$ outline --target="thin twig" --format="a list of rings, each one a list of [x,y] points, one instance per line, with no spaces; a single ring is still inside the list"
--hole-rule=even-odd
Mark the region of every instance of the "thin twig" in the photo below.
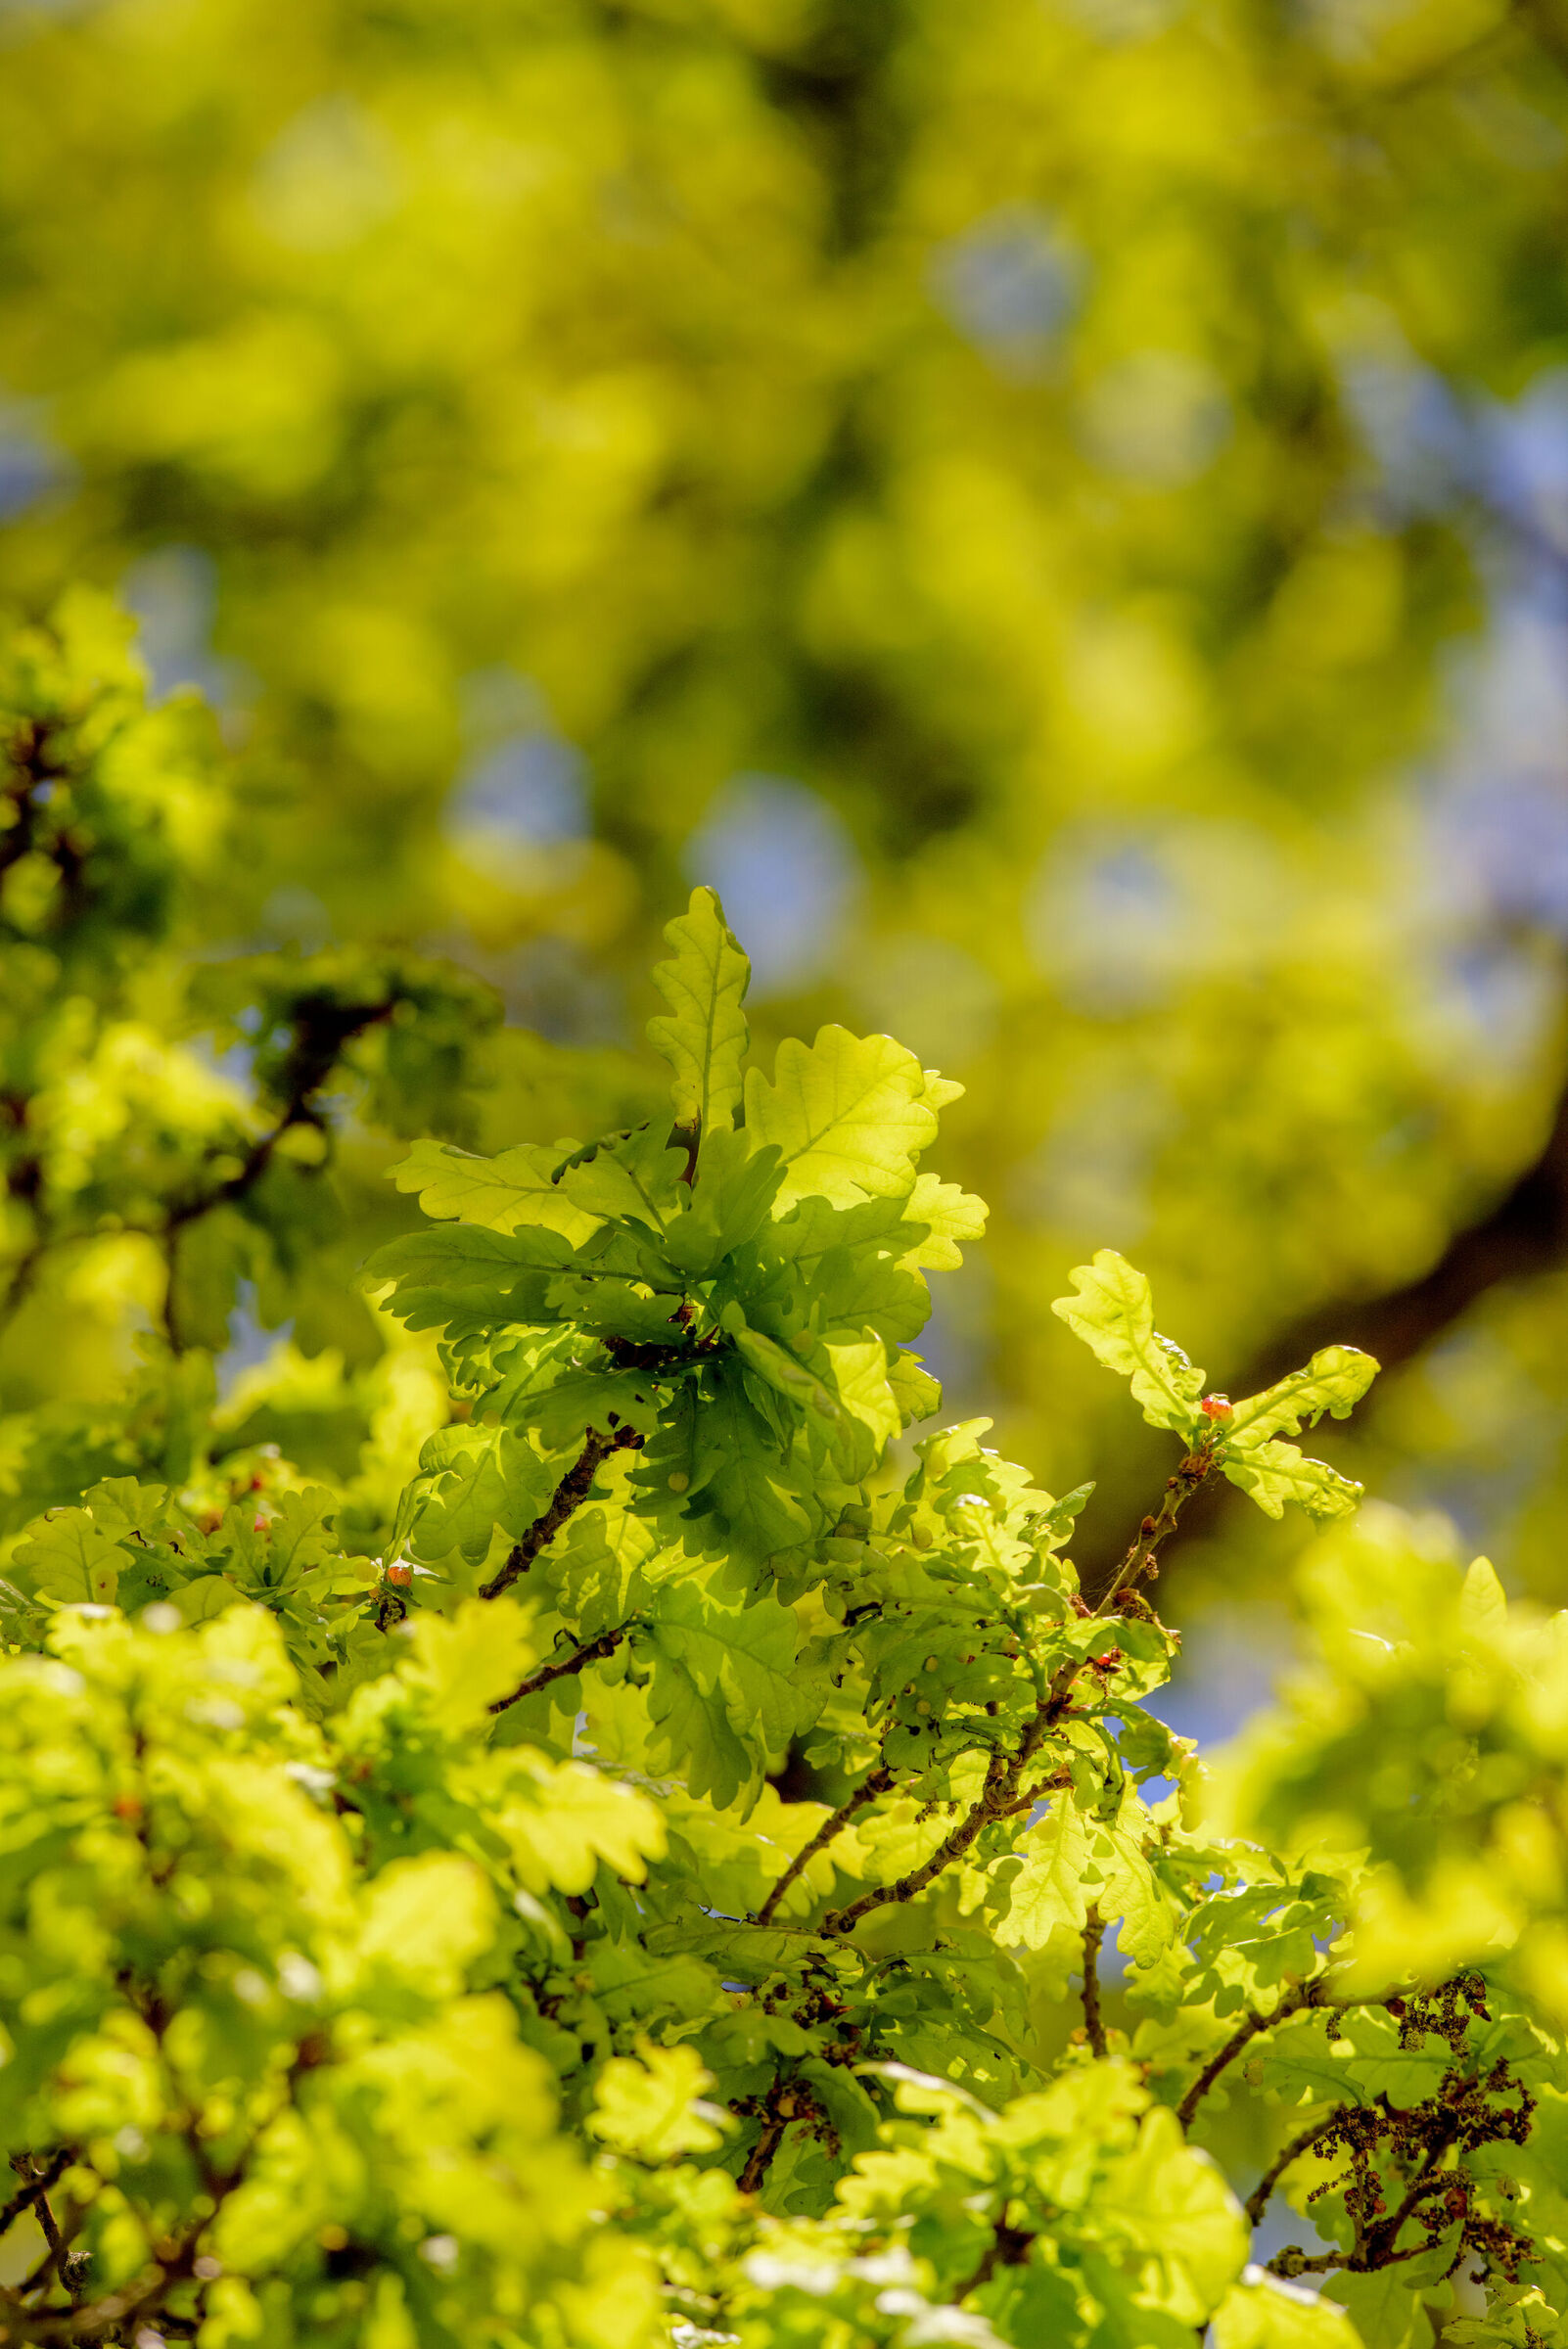
[[[1098,1962],[1099,1952],[1106,1927],[1096,1907],[1091,1904],[1087,1909],[1083,1937],[1083,2001],[1086,2035],[1091,2051],[1097,2059],[1106,2059],[1107,2044],[1102,2016]]]
[[[771,1889],[757,1915],[758,1924],[768,1924],[785,1895],[816,1855],[830,1844],[860,1809],[890,1788],[893,1782],[891,1773],[885,1765],[873,1772],[820,1826],[816,1832],[792,1860]]]
[[[1285,2171],[1322,2136],[1335,2125],[1347,2107],[1341,2103],[1326,2117],[1310,2125],[1287,2142],[1259,2182],[1244,2206],[1249,2225],[1255,2228],[1260,2224],[1273,2191]]]
[[[925,1863],[892,1884],[866,1893],[848,1907],[825,1917],[819,1930],[828,1935],[850,1932],[861,1917],[881,1907],[917,1896],[955,1860],[962,1857],[988,1823],[1006,1817],[1015,1804],[1021,1779],[1047,1736],[1069,1710],[1074,1687],[1086,1663],[1085,1657],[1069,1657],[1061,1664],[1041,1698],[1015,1755],[992,1754],[982,1792],[971,1809]],[[1094,1612],[1103,1616],[1118,1593],[1153,1566],[1157,1549],[1174,1529],[1180,1508],[1213,1468],[1219,1428],[1183,1458],[1168,1485],[1158,1517],[1146,1517],[1116,1578]]]
[[[772,2084],[761,2102],[760,2136],[749,2154],[738,2181],[741,2192],[757,2193],[791,2122],[821,2115],[813,2097],[783,2073],[776,2070]]]
[[[70,2280],[68,2264],[69,2246],[53,2214],[46,2192],[40,2190],[35,2200],[34,2209],[47,2244],[46,2256],[24,2280],[21,2289],[23,2297],[47,2285],[52,2273],[57,2276],[72,2306],[76,2306],[81,2295]]]
[[[488,1709],[491,1714],[500,1714],[557,1680],[578,1672],[587,1664],[610,1655],[625,1635],[629,1626],[621,1626],[602,1635],[592,1642],[565,1657],[547,1664],[522,1682],[511,1694],[490,1704]]]
[[[1181,1507],[1205,1481],[1216,1463],[1217,1448],[1222,1433],[1222,1424],[1215,1421],[1198,1445],[1185,1455],[1168,1481],[1159,1513],[1146,1517],[1112,1580],[1092,1611],[1097,1618],[1106,1615],[1125,1589],[1156,1571],[1158,1552],[1175,1532]]]
[[[1188,2090],[1176,2113],[1183,2132],[1188,2128],[1202,2099],[1215,2085],[1221,2075],[1255,2037],[1317,2003],[1316,1993],[1321,1985],[1313,1983],[1287,1991],[1270,2013],[1250,2010],[1231,2037],[1211,2059]]]
[[[753,2194],[758,2191],[788,2126],[788,2120],[771,2107],[764,2117],[759,2139],[751,2150],[738,2181],[739,2191]]]
[[[1289,2280],[1306,2274],[1327,2274],[1342,2268],[1350,2272],[1357,2272],[1350,2257],[1343,2251],[1333,2250],[1314,2256],[1307,2256],[1296,2246],[1287,2246],[1264,2264],[1266,2272]]]
[[[0,1305],[0,1329],[8,1325],[24,1303],[31,1290],[39,1265],[49,1244],[42,1236],[37,1236],[11,1269]]]
[[[522,1575],[527,1572],[548,1543],[586,1498],[598,1469],[620,1440],[589,1429],[579,1458],[562,1479],[545,1511],[515,1544],[499,1571],[480,1591],[481,1598],[491,1599],[501,1594]]]
[[[1454,2144],[1456,2132],[1450,2128],[1425,2149],[1407,2193],[1395,2211],[1369,2232],[1367,2242],[1370,2266],[1392,2264],[1400,2231],[1421,2201],[1440,2188],[1442,2181],[1437,2167]]]
[[[72,2158],[69,2148],[62,2148],[51,2156],[47,2164],[24,2183],[0,2210],[0,2235],[4,2234],[21,2215],[53,2187]],[[12,2165],[20,2170],[21,2162],[28,2156],[17,2156]]]

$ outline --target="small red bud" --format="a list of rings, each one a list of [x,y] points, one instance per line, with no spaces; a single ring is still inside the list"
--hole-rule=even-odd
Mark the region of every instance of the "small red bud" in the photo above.
[[[1227,1397],[1222,1394],[1214,1394],[1204,1398],[1200,1406],[1203,1413],[1214,1421],[1224,1421],[1233,1416],[1233,1407]]]
[[[412,1568],[406,1563],[395,1563],[386,1568],[386,1580],[391,1584],[399,1588],[410,1586],[412,1579]]]
[[[260,1533],[266,1531],[267,1521],[265,1517],[258,1514],[254,1518],[254,1532]]]
[[[113,1804],[113,1809],[115,1816],[124,1820],[135,1820],[143,1815],[143,1806],[139,1797],[132,1792],[123,1792],[115,1797]]]

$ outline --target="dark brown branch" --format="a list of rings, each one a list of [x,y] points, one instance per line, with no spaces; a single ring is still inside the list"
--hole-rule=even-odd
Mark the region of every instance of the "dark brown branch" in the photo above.
[[[394,995],[380,1003],[331,1006],[319,1000],[299,1005],[295,1015],[295,1041],[288,1058],[282,1110],[274,1125],[253,1142],[237,1172],[207,1193],[170,1208],[162,1225],[163,1236],[171,1240],[185,1224],[247,1194],[265,1172],[279,1144],[290,1131],[300,1126],[322,1127],[315,1101],[336,1071],[346,1048],[367,1031],[392,1019],[403,997]]]
[[[621,1642],[629,1627],[623,1626],[601,1635],[598,1638],[565,1657],[548,1663],[524,1681],[511,1694],[492,1703],[487,1710],[493,1715],[498,1715],[561,1678],[579,1672],[589,1663],[609,1656]]]
[[[1108,2050],[1102,2015],[1098,1961],[1105,1926],[1096,1907],[1091,1905],[1087,1911],[1083,1939],[1084,1956],[1083,1992],[1085,2031],[1091,2051],[1097,2059],[1105,2059]]]
[[[1367,2267],[1373,2268],[1394,2263],[1399,2256],[1396,2247],[1401,2230],[1422,2201],[1441,2188],[1443,2182],[1438,2167],[1455,2142],[1456,2130],[1451,2129],[1439,2135],[1425,2149],[1407,2192],[1394,2212],[1368,2232],[1364,2254]]]
[[[1289,2280],[1308,2274],[1327,2274],[1342,2268],[1354,2271],[1354,2260],[1342,2250],[1333,2250],[1314,2256],[1307,2256],[1298,2246],[1285,2246],[1265,2264],[1265,2272]]]
[[[283,1137],[300,1124],[314,1123],[304,1099],[291,1101],[278,1121],[253,1142],[238,1171],[208,1191],[170,1207],[161,1235],[171,1243],[186,1225],[219,1207],[244,1197],[258,1182]]]
[[[1288,1371],[1323,1343],[1351,1343],[1374,1355],[1387,1371],[1424,1350],[1493,1286],[1551,1270],[1568,1256],[1568,1091],[1565,1087],[1538,1156],[1493,1208],[1451,1237],[1442,1255],[1426,1273],[1377,1298],[1340,1302],[1312,1312],[1270,1343],[1254,1363],[1240,1391],[1249,1393]]]
[[[843,1934],[876,1908],[915,1897],[970,1847],[984,1826],[1008,1815],[1016,1807],[1021,1779],[1046,1737],[1070,1709],[1073,1690],[1088,1659],[1069,1656],[1058,1668],[1014,1756],[993,1754],[983,1788],[974,1806],[925,1863],[892,1884],[866,1893],[847,1908],[824,1918],[820,1930],[825,1934]],[[1094,1612],[1106,1614],[1117,1596],[1154,1567],[1157,1549],[1173,1531],[1181,1506],[1209,1474],[1219,1430],[1185,1456],[1169,1480],[1159,1515],[1145,1518],[1116,1577]]]
[[[763,2118],[759,2139],[751,2150],[738,2180],[739,2191],[753,2194],[759,2190],[788,2126],[788,2119],[771,2105]]]
[[[1568,1260],[1568,1092],[1565,1085],[1536,1158],[1494,1205],[1451,1236],[1437,1262],[1415,1279],[1377,1296],[1345,1298],[1314,1308],[1269,1339],[1232,1379],[1231,1393],[1250,1395],[1285,1375],[1326,1343],[1350,1343],[1371,1354],[1387,1372],[1419,1356],[1494,1287],[1542,1275]],[[1244,1512],[1249,1503],[1235,1489],[1217,1482],[1204,1494],[1174,1548],[1178,1559],[1193,1540],[1213,1540],[1226,1517]],[[1076,1551],[1087,1581],[1107,1563],[1089,1528]]]
[[[791,2123],[797,2121],[823,2123],[825,2116],[811,2093],[794,2078],[775,2071],[773,2082],[760,2103],[750,2099],[736,2109],[760,2115],[760,2135],[749,2154],[738,2181],[741,2192],[757,2193]]]
[[[1260,2224],[1272,2193],[1286,2170],[1322,2136],[1335,2126],[1346,2107],[1341,2105],[1327,2116],[1310,2125],[1287,2142],[1265,2173],[1244,2206],[1249,2225],[1255,2228]]]
[[[129,2336],[137,2317],[151,2314],[171,2288],[192,2279],[198,2250],[217,2212],[209,2210],[166,2257],[96,2302],[65,2308],[25,2310],[8,2304],[3,2318],[8,2338],[66,2346],[73,2342],[115,2340]],[[243,2177],[243,2167],[225,2179],[211,2181],[208,2188],[219,2207]],[[192,2329],[182,2318],[166,2324],[161,2310],[154,2323],[155,2330]]]
[[[873,1772],[820,1826],[816,1832],[792,1860],[771,1889],[757,1915],[758,1924],[768,1924],[786,1894],[812,1859],[829,1844],[860,1810],[890,1788],[893,1782],[891,1772],[883,1765]]]
[[[302,1005],[296,1017],[295,1042],[287,1064],[288,1081],[282,1111],[272,1127],[254,1139],[236,1173],[208,1192],[169,1207],[161,1229],[168,1264],[163,1317],[169,1345],[179,1353],[182,1343],[176,1321],[174,1300],[179,1234],[186,1226],[224,1205],[236,1203],[252,1190],[266,1172],[280,1143],[291,1130],[304,1126],[326,1130],[315,1101],[337,1068],[346,1046],[367,1031],[392,1019],[401,998],[393,997],[383,1003],[329,1007],[318,1002],[310,1007],[315,1018],[307,1022]]]
[[[850,1933],[861,1917],[883,1906],[914,1898],[970,1847],[985,1824],[1005,1814],[1023,1757],[1011,1761],[999,1753],[992,1755],[982,1793],[976,1803],[924,1863],[891,1884],[869,1891],[841,1911],[828,1913],[819,1929],[825,1936]]]
[[[18,2299],[24,2299],[35,2291],[49,2289],[51,2277],[57,2278],[73,2308],[78,2304],[80,2277],[85,2271],[85,2261],[71,2262],[69,2243],[56,2221],[46,2192],[39,2191],[33,2207],[47,2244],[46,2255],[23,2281],[18,2290]]]
[[[562,1479],[546,1510],[515,1544],[499,1571],[481,1590],[479,1596],[489,1600],[501,1594],[522,1575],[527,1572],[548,1543],[586,1498],[597,1470],[617,1446],[617,1440],[589,1429],[579,1458]]]
[[[55,2219],[46,2193],[40,2193],[35,2204],[35,2210],[49,2249],[49,2255],[40,2274],[40,2279],[52,2267],[58,2272],[63,2271],[68,2247]]]

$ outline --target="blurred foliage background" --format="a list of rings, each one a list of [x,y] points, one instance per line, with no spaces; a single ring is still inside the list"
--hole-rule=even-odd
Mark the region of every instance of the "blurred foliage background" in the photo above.
[[[0,0],[0,596],[38,614],[73,579],[116,589],[138,618],[165,725],[199,726],[182,689],[209,697],[236,765],[215,851],[169,947],[200,966],[291,946],[451,956],[501,994],[471,1136],[491,1147],[636,1116],[659,1082],[639,1049],[651,942],[694,879],[715,882],[755,959],[762,1037],[827,1019],[895,1032],[969,1088],[945,1123],[945,1170],[992,1199],[995,1219],[929,1334],[950,1413],[983,1409],[1055,1491],[1097,1476],[1084,1570],[1116,1550],[1161,1465],[1046,1307],[1071,1264],[1104,1243],[1133,1255],[1216,1384],[1239,1391],[1306,1334],[1359,1339],[1391,1363],[1377,1400],[1323,1447],[1337,1464],[1491,1547],[1510,1584],[1568,1600],[1568,7],[1546,0]],[[0,1357],[8,1409],[109,1388],[152,1295],[137,1249],[111,1230],[32,1279]],[[340,1413],[380,1346],[368,1313],[313,1283],[235,1291],[227,1385],[292,1329],[271,1375]],[[1182,1620],[1220,1590],[1263,1602],[1246,1525],[1219,1515],[1175,1554]],[[346,1131],[344,1268],[393,1214],[374,1117]],[[181,1082],[221,1086],[250,1062],[197,1001]],[[1270,1644],[1266,1620],[1230,1608],[1222,1662],[1239,1708]]]

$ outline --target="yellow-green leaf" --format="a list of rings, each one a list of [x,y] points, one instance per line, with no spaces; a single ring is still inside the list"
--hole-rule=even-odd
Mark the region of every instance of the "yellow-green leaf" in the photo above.
[[[1213,2349],[1360,2349],[1360,2338],[1342,2308],[1305,2286],[1282,2281],[1250,2265],[1237,2284],[1232,2285],[1213,2317]]]
[[[492,1601],[465,1600],[451,1619],[422,1612],[413,1628],[413,1657],[399,1667],[399,1677],[420,1698],[424,1718],[442,1734],[457,1738],[479,1729],[487,1723],[489,1706],[515,1688],[538,1659],[528,1634],[530,1614],[516,1599],[505,1595]]]
[[[1353,1347],[1334,1345],[1315,1352],[1307,1367],[1294,1372],[1255,1396],[1235,1404],[1224,1430],[1227,1443],[1256,1445],[1279,1433],[1294,1435],[1326,1412],[1343,1420],[1365,1393],[1380,1368],[1374,1358]]]
[[[636,2057],[615,2057],[604,2065],[597,2086],[594,2109],[586,2124],[591,2134],[620,2151],[660,2163],[681,2154],[715,2151],[720,2144],[729,2116],[703,2099],[714,2082],[695,2050],[688,2047],[660,2048],[641,2041]]]
[[[1155,1332],[1149,1280],[1114,1251],[1099,1250],[1090,1265],[1076,1267],[1071,1275],[1078,1294],[1053,1301],[1052,1311],[1070,1325],[1106,1366],[1130,1378],[1132,1395],[1150,1423],[1189,1435],[1197,1425],[1205,1376],[1176,1344]]]
[[[816,1195],[844,1207],[866,1199],[905,1197],[914,1187],[916,1156],[936,1138],[937,1117],[925,1101],[926,1078],[915,1055],[882,1035],[858,1039],[837,1025],[821,1028],[811,1048],[792,1038],[780,1045],[772,1083],[754,1067],[746,1079],[746,1125],[757,1142],[776,1145],[786,1168],[777,1200],[780,1212],[805,1196]]]
[[[687,912],[666,926],[665,939],[674,950],[672,958],[654,966],[654,982],[670,1010],[648,1022],[648,1039],[674,1072],[671,1094],[676,1124],[703,1131],[731,1128],[741,1098],[743,1066],[748,1044],[748,1027],[742,1007],[750,978],[750,962],[725,924],[719,898],[711,888],[694,889]]]
[[[1297,1447],[1273,1438],[1255,1447],[1222,1453],[1221,1464],[1227,1480],[1254,1499],[1268,1516],[1279,1518],[1287,1501],[1294,1502],[1314,1518],[1329,1519],[1348,1514],[1361,1497],[1362,1488],[1320,1460],[1303,1455]]]
[[[1068,1792],[1054,1798],[1047,1813],[1030,1829],[1022,1869],[1011,1881],[1009,1907],[1000,1926],[1003,1940],[1020,1941],[1033,1950],[1045,1948],[1053,1929],[1063,1924],[1080,1931],[1085,1922],[1086,1911],[1084,1871],[1088,1854],[1084,1819]]]
[[[530,1225],[553,1230],[577,1247],[599,1228],[603,1219],[571,1197],[554,1178],[562,1164],[578,1146],[569,1140],[550,1147],[521,1143],[489,1159],[438,1141],[419,1140],[390,1173],[399,1191],[418,1193],[425,1215],[509,1234]]]

